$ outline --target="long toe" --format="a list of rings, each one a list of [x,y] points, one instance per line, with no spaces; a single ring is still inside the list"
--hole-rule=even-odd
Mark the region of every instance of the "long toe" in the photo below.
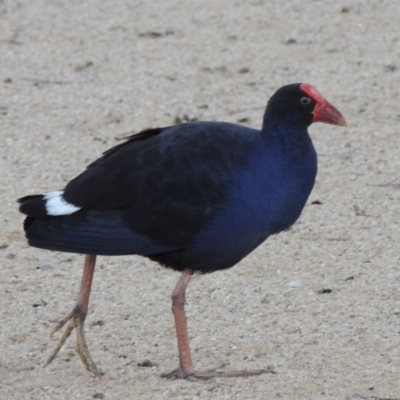
[[[45,366],[49,365],[54,360],[74,329],[76,329],[76,351],[88,371],[99,377],[103,375],[94,362],[91,356],[86,342],[84,330],[84,322],[85,318],[79,312],[74,310],[70,314],[56,325],[51,334],[51,336],[62,329],[64,325],[68,322],[68,324],[62,336],[53,352],[48,359]]]
[[[265,369],[253,370],[242,370],[224,371],[210,370],[200,371],[186,372],[180,367],[170,372],[162,374],[161,377],[169,379],[186,379],[190,381],[205,381],[210,380],[217,377],[224,378],[247,377],[260,375],[271,371]]]
[[[48,359],[45,365],[46,366],[50,364],[56,357],[59,352],[72,332],[76,327],[76,322],[72,317],[68,318],[70,321],[63,334],[56,347]],[[60,321],[52,331],[50,335],[52,337],[56,332],[60,331],[65,324],[66,323],[65,319],[61,321]]]
[[[91,356],[86,342],[84,330],[84,321],[78,321],[76,328],[77,335],[77,339],[76,350],[87,370],[91,372],[98,377],[100,377],[104,374],[98,369]]]

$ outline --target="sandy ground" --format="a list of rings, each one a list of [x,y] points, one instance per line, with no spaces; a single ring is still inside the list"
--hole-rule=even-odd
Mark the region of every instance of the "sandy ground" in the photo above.
[[[399,89],[400,85],[400,1],[282,1],[176,0],[158,1],[0,0],[0,112],[1,150],[0,317],[0,399],[400,399],[400,229]],[[20,196],[59,189],[124,134],[150,127],[170,125],[178,119],[224,120],[259,127],[266,101],[276,88],[291,82],[313,83],[345,116],[350,126],[342,128],[319,124],[310,129],[319,157],[319,180],[299,221],[291,231],[275,236],[231,270],[196,278],[189,288],[187,310],[195,363],[200,368],[268,368],[275,372],[252,378],[218,379],[208,384],[163,380],[159,374],[177,367],[177,351],[169,297],[179,275],[138,257],[99,258],[87,324],[87,336],[92,355],[105,374],[101,380],[86,372],[75,352],[72,337],[52,365],[42,368],[59,338],[48,339],[52,327],[74,305],[83,263],[83,256],[42,251],[27,247],[15,201]],[[147,368],[137,365],[149,359],[154,366]]]

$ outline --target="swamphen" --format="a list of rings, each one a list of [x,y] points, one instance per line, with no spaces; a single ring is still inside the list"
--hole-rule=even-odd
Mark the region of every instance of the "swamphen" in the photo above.
[[[54,328],[53,333],[69,323],[57,347],[47,362],[52,361],[75,327],[77,334],[77,351],[87,369],[97,375],[101,374],[91,357],[85,340],[84,325],[97,255],[141,255],[182,273],[172,294],[172,309],[175,321],[179,353],[179,365],[177,369],[162,376],[185,378],[190,380],[209,379],[215,376],[245,376],[258,374],[265,371],[195,371],[191,358],[184,307],[186,289],[194,273],[207,273],[232,267],[270,236],[288,228],[297,220],[313,187],[317,171],[317,156],[307,129],[312,122],[321,122],[344,126],[346,122],[340,112],[324,98],[313,86],[306,84],[290,84],[279,89],[268,102],[261,131],[225,122],[194,122],[162,128],[150,129],[129,137],[127,141],[108,150],[62,190],[20,198],[20,211],[28,216],[23,224],[30,246],[51,250],[86,254],[80,291],[75,308]]]

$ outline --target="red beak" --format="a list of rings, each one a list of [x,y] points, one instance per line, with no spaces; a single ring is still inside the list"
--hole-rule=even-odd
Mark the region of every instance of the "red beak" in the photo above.
[[[325,100],[324,103],[318,102],[315,107],[313,113],[314,115],[313,122],[322,122],[335,125],[344,126],[348,126],[344,118],[340,112],[331,104]]]
[[[306,84],[301,84],[301,89],[317,103],[314,109],[313,113],[314,117],[312,122],[322,122],[335,125],[344,126],[348,126],[344,118],[341,113],[318,92],[313,86]]]

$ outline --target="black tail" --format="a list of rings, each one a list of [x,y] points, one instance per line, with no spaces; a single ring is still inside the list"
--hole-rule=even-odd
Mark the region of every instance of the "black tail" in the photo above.
[[[38,218],[29,216],[25,219],[24,227],[29,246],[56,251],[89,254],[105,255],[150,254],[176,250],[169,247],[153,243],[145,236],[135,233],[120,217],[116,211],[105,212],[81,210],[70,215],[58,216],[49,216]]]
[[[49,216],[46,209],[46,200],[44,199],[44,195],[32,195],[26,196],[18,199],[18,203],[20,204],[19,211],[24,214],[28,215],[28,216],[37,218]]]

